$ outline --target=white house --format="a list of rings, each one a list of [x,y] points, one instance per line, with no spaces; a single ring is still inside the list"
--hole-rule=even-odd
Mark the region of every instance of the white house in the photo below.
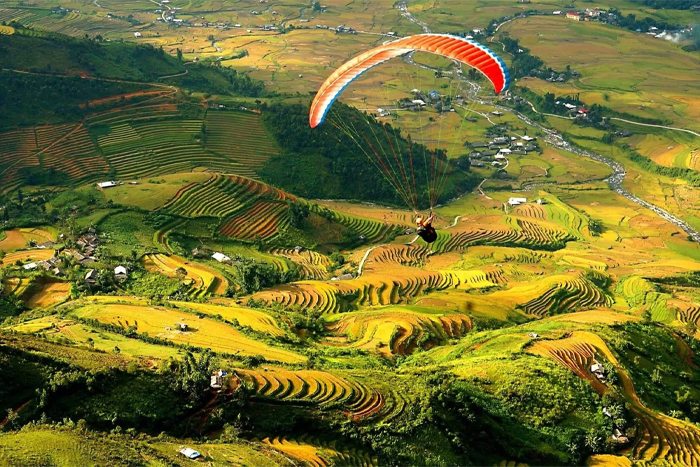
[[[92,269],[88,271],[85,276],[85,281],[90,282],[95,282],[95,281],[97,277],[97,272],[93,269]]]
[[[505,158],[505,156],[501,154],[497,154],[493,157],[497,160],[504,160]]]
[[[137,38],[142,37],[142,34],[139,32],[134,32],[134,37]]]
[[[190,459],[196,459],[202,455],[198,452],[190,448],[184,447],[177,451],[184,456]],[[164,4],[167,0],[163,0]]]
[[[522,140],[527,141],[531,141],[535,140],[535,138],[527,135],[525,135],[521,137]]]
[[[420,106],[425,106],[426,104],[423,100],[419,99],[414,99],[416,100],[412,100],[412,103]]]
[[[106,181],[108,182],[103,182],[97,183],[97,186],[102,189],[112,187],[117,186],[117,183],[114,181]]]
[[[222,263],[231,261],[231,258],[222,253],[218,252],[217,252],[212,255],[212,258]]]
[[[511,206],[516,206],[527,202],[527,200],[526,198],[516,197],[510,197],[508,203]]]
[[[378,108],[377,111],[380,117],[385,117],[390,115],[390,111],[387,110],[382,108]]]
[[[115,276],[119,277],[120,276],[126,278],[128,274],[127,271],[127,269],[123,266],[117,266],[114,270]]]
[[[497,111],[493,111],[490,113],[496,116],[502,116],[503,114],[502,112],[495,110]]]
[[[559,10],[555,11],[553,11],[552,14],[555,15],[560,15],[563,13]]]
[[[23,266],[23,269],[26,270],[33,270],[37,268],[37,264],[33,262],[28,264],[27,264]]]
[[[512,150],[507,148],[503,148],[498,151],[502,154],[511,154]]]

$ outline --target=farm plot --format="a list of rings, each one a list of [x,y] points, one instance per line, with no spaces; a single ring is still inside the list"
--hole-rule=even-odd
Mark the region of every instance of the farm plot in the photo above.
[[[262,168],[268,158],[278,153],[278,149],[263,127],[257,114],[251,112],[227,111],[210,111],[206,114],[206,141],[205,148],[224,155],[241,167],[232,168],[232,173],[254,177],[256,171]]]
[[[571,275],[558,275],[548,277],[540,281],[516,286],[507,291],[493,293],[500,300],[514,300],[517,307],[526,314],[541,318],[546,315],[572,311],[583,308],[613,305],[613,298],[584,278]],[[526,301],[526,297],[535,297]]]
[[[469,222],[469,219],[465,219],[453,230],[439,232],[438,240],[433,244],[432,249],[436,252],[460,251],[469,246],[482,244],[497,245],[522,246],[535,249],[559,249],[564,247],[566,242],[575,239],[569,232],[552,223],[533,219],[524,219],[512,217],[511,219],[505,218],[509,225],[496,225],[482,226]]]
[[[55,252],[51,249],[34,249],[32,250],[16,251],[16,252],[7,254],[2,260],[4,265],[14,265],[18,261],[25,263],[29,261],[40,261],[47,260],[54,256]]]
[[[343,281],[303,281],[288,285],[282,285],[254,294],[252,298],[272,302],[278,302],[286,306],[297,306],[307,309],[314,309],[326,314],[345,312],[367,306],[381,306],[408,303],[426,291],[437,291],[451,289],[466,289],[490,287],[495,285],[484,271],[479,270],[463,271],[428,271],[397,265],[390,268],[369,269],[359,278]]]
[[[211,170],[227,170],[229,162],[226,158],[205,151],[197,139],[201,134],[202,120],[161,119],[150,122],[134,122],[126,123],[122,121],[109,125],[109,132],[105,135],[98,136],[98,141],[107,161],[120,177],[145,177],[168,173],[186,172],[201,167]]]
[[[293,371],[278,370],[270,371],[236,370],[241,378],[251,384],[257,396],[291,402],[306,402],[321,406],[330,405],[341,408],[356,419],[369,417],[379,412],[383,408],[384,399],[380,392],[352,379],[339,377],[326,372],[309,370]]]
[[[589,380],[594,379],[585,367],[597,353],[603,355],[615,368],[620,378],[625,397],[630,403],[632,410],[640,421],[640,431],[632,448],[633,459],[672,465],[700,466],[700,430],[695,425],[653,411],[644,406],[635,391],[633,383],[603,340],[590,332],[576,331],[566,338],[552,341],[540,341],[528,349],[529,352],[551,359],[569,368],[582,378]],[[607,392],[607,387],[601,383],[592,382],[593,387],[601,393]]]
[[[23,129],[0,134],[0,183],[3,192],[8,191],[22,183],[17,176],[18,171],[24,167],[35,166],[39,166],[39,159],[34,154],[37,149],[36,137],[33,129]]]
[[[276,248],[270,251],[270,254],[283,257],[288,259],[301,268],[302,274],[304,279],[313,279],[318,280],[327,278],[329,274],[327,268],[333,264],[331,260],[326,256],[311,250],[297,251],[293,249]]]
[[[387,224],[376,220],[360,217],[342,212],[333,211],[333,220],[346,227],[356,232],[368,242],[378,242],[382,241],[392,232],[398,228],[392,224]]]
[[[41,166],[45,169],[54,169],[59,172],[67,174],[72,182],[96,178],[110,170],[104,158],[99,153],[87,130],[83,127],[61,140],[56,144],[45,150],[41,158]]]
[[[150,336],[171,341],[178,344],[186,344],[202,348],[210,348],[214,351],[245,356],[263,355],[267,360],[289,363],[300,363],[306,358],[287,349],[275,348],[247,337],[231,326],[208,318],[199,318],[174,310],[157,307],[120,304],[85,305],[73,311],[72,315],[80,318],[93,319],[103,323],[124,327],[135,326],[138,333],[146,333]],[[189,331],[180,331],[177,323],[188,324]]]
[[[264,239],[268,239],[276,235],[279,228],[289,223],[285,214],[287,207],[286,200],[295,200],[295,198],[280,190],[244,177],[216,175],[206,182],[192,185],[181,191],[163,207],[166,212],[180,216],[189,217],[207,216],[212,217],[227,217],[218,230],[224,236],[251,240],[257,235]]]
[[[182,280],[191,286],[191,295],[195,297],[203,296],[207,294],[222,295],[224,294],[229,284],[225,277],[209,268],[198,263],[187,261],[182,258],[175,256],[168,256],[161,254],[150,254],[143,257],[144,265],[147,270],[162,273],[170,277],[179,277],[178,270],[182,273]]]
[[[266,445],[296,459],[312,467],[328,467],[332,465],[348,465],[362,467],[375,467],[378,465],[377,460],[366,453],[353,448],[341,448],[334,441],[330,442],[313,438],[308,435],[304,435],[298,438],[292,438],[280,436],[264,438],[261,442]]]
[[[26,298],[25,303],[29,308],[44,308],[55,305],[64,301],[70,297],[71,282],[44,282],[36,285],[40,288],[34,292],[30,296]],[[31,287],[33,291],[35,286]]]
[[[216,304],[193,302],[174,302],[172,303],[183,308],[189,308],[195,312],[213,316],[220,316],[224,319],[231,322],[235,322],[244,327],[248,327],[255,331],[264,333],[275,337],[279,337],[285,334],[273,317],[261,311],[241,306],[228,299],[217,299]]]
[[[258,198],[263,197],[272,201],[283,201],[296,198],[280,190],[244,177],[234,176],[227,176],[217,174],[205,182],[192,185],[180,192],[163,207],[169,213],[185,217],[198,217],[202,216],[215,217],[223,217],[245,209],[253,204]]]
[[[335,335],[326,344],[336,346],[346,346],[368,350],[376,350],[385,355],[409,355],[417,348],[427,349],[448,339],[463,337],[472,327],[471,319],[466,315],[460,314],[428,314],[396,309],[389,309],[380,311],[345,313],[331,317],[327,324],[327,330]]]

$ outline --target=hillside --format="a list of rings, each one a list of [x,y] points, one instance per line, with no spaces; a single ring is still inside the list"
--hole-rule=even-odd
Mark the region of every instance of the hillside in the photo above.
[[[698,118],[700,56],[693,45],[700,13],[692,1],[612,0],[577,2],[482,0],[324,2],[234,0],[227,2],[73,0],[68,4],[5,2],[0,8],[0,457],[0,466],[394,466],[700,466],[700,246]],[[309,103],[323,81],[354,55],[399,37],[430,32],[451,33],[486,46],[509,67],[510,91],[494,96],[490,82],[475,69],[426,51],[401,54],[346,81],[321,126],[309,127]],[[429,244],[416,234],[416,214],[432,210],[437,239]]]

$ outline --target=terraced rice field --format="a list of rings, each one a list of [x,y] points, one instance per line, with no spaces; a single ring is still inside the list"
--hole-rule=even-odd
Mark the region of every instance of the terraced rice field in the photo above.
[[[13,27],[9,26],[0,25],[0,35],[10,35],[14,34],[15,31]]]
[[[215,111],[209,110],[205,118],[206,128],[206,141],[205,148],[223,155],[235,162],[229,173],[234,173],[255,178],[257,170],[261,169],[269,157],[278,154],[278,149],[261,124],[258,114],[252,112],[238,111]]]
[[[700,466],[700,429],[694,425],[653,411],[644,406],[635,391],[631,380],[602,339],[596,335],[588,332],[576,331],[566,338],[553,341],[540,341],[528,349],[529,352],[549,358],[571,369],[578,375],[588,380],[595,379],[586,371],[582,371],[583,365],[590,361],[592,355],[601,354],[615,366],[621,381],[624,393],[640,423],[640,432],[636,438],[632,450],[632,458],[664,465]],[[601,393],[607,390],[603,383],[591,384]]]
[[[647,310],[651,312],[653,319],[664,322],[672,321],[675,317],[672,308],[667,305],[665,296],[659,293],[654,285],[647,280],[638,276],[630,276],[621,281],[621,283],[617,288],[617,292],[621,294],[633,311],[642,311]]]
[[[393,224],[388,224],[375,220],[361,217],[337,211],[333,211],[333,220],[351,229],[361,236],[368,242],[381,242],[392,232],[398,227]]]
[[[375,263],[388,264],[398,264],[406,266],[411,266],[420,267],[432,252],[425,247],[414,243],[409,245],[387,245],[379,247],[373,250],[368,260]]]
[[[0,184],[4,193],[21,185],[24,181],[17,175],[22,168],[36,166],[40,164],[39,158],[36,154],[38,150],[43,148],[58,138],[65,135],[74,125],[60,125],[51,127],[40,127],[40,133],[34,128],[26,128],[0,134]]]
[[[269,239],[277,234],[279,229],[288,223],[286,215],[287,200],[295,200],[296,198],[280,190],[244,177],[236,176],[215,175],[205,183],[192,184],[182,190],[163,207],[166,212],[185,217],[195,217],[204,216],[226,218],[218,230],[222,235],[235,238],[251,240],[257,235],[264,239]]]
[[[258,236],[264,240],[268,240],[276,235],[280,229],[288,223],[286,215],[287,205],[282,203],[276,202],[257,201],[254,205],[249,208],[246,212],[235,215],[227,219],[222,225],[218,231],[223,235],[229,237],[247,240],[251,240]]]
[[[560,225],[565,228],[577,239],[584,239],[589,235],[588,226],[589,221],[587,217],[574,208],[563,202],[554,196],[549,195],[545,198],[547,203],[543,205],[547,215],[547,219]]]
[[[65,301],[70,295],[71,283],[67,282],[51,282],[49,283],[42,284],[41,289],[26,299],[25,304],[30,308],[45,308]]]
[[[543,220],[547,219],[548,214],[545,208],[539,204],[529,203],[516,206],[512,211],[512,214],[517,216],[531,218]]]
[[[55,251],[51,249],[34,249],[30,250],[19,251],[7,254],[2,260],[5,266],[12,265],[19,261],[24,263],[30,261],[38,261],[47,260],[53,257],[55,253]]]
[[[3,280],[4,289],[8,295],[12,295],[16,297],[22,297],[31,283],[31,279],[27,278],[11,278]]]
[[[677,309],[677,319],[684,323],[695,323],[696,325],[700,324],[700,305],[694,303],[678,302],[673,302]]]
[[[336,407],[340,407],[354,418],[358,419],[372,416],[378,413],[383,407],[384,399],[380,392],[357,381],[332,375],[326,372],[309,370],[291,371],[282,370],[268,371],[237,370],[240,377],[251,384],[258,397],[270,398],[290,402],[297,402],[312,403],[319,406],[332,405]]]
[[[465,226],[464,222],[452,231],[439,231],[438,240],[431,246],[434,252],[462,251],[468,246],[481,244],[496,245],[523,246],[535,249],[554,249],[563,248],[566,242],[575,239],[569,232],[551,223],[547,223],[535,220],[528,220],[517,218],[506,219],[510,225],[492,225],[488,227],[469,224]]]
[[[86,128],[82,127],[42,152],[41,165],[44,169],[52,168],[59,172],[67,174],[72,182],[96,179],[109,171],[109,166],[103,157],[99,154],[96,146],[90,137]]]
[[[327,442],[306,435],[295,439],[280,436],[262,439],[262,442],[272,448],[296,459],[312,467],[330,467],[331,465],[344,466],[342,465],[361,467],[375,467],[378,465],[377,460],[366,453],[355,449],[350,449],[338,447],[335,441]]]
[[[201,132],[202,120],[165,119],[156,121],[123,121],[119,115],[114,115],[115,122],[109,125],[109,133],[97,137],[100,147],[108,162],[121,178],[134,178],[147,177],[167,173],[185,172],[201,167],[211,170],[225,170],[230,162],[225,158],[205,151],[195,138]]]
[[[567,312],[584,308],[603,306],[612,306],[613,298],[606,294],[582,277],[567,275],[559,275],[557,276],[550,276],[541,281],[531,284],[514,287],[510,290],[498,295],[501,296],[526,297],[534,295],[536,297],[524,302],[519,302],[518,307],[526,314],[541,318],[549,314],[560,312]]]
[[[391,268],[381,268],[373,271],[371,267],[360,278],[342,281],[303,281],[288,285],[279,286],[254,294],[252,298],[272,302],[279,302],[286,306],[297,306],[307,309],[314,309],[326,314],[344,312],[367,306],[380,306],[409,303],[424,292],[429,290],[464,289],[490,287],[496,284],[489,281],[486,273],[480,270],[464,271],[428,271],[397,265]]]
[[[40,31],[49,31],[76,37],[82,37],[88,32],[93,33],[97,31],[101,34],[122,31],[130,27],[129,23],[123,20],[109,19],[102,16],[84,14],[71,11],[63,15],[53,14],[49,8],[33,8],[31,9],[0,9],[0,21],[10,22],[15,20],[28,28]]]
[[[337,337],[328,339],[328,345],[341,346],[347,346],[372,351],[376,350],[385,355],[409,355],[418,348],[427,349],[448,339],[463,337],[472,327],[471,319],[467,315],[459,314],[425,314],[397,309],[366,312],[343,313],[334,317],[327,325],[327,331]]]
[[[265,333],[275,337],[283,336],[285,333],[279,326],[275,319],[263,312],[254,309],[241,306],[228,299],[218,299],[216,304],[193,302],[171,302],[177,306],[193,310],[195,312],[213,316],[220,316],[224,319],[231,322],[237,322],[240,326],[249,327],[255,331]]]
[[[276,348],[247,337],[231,326],[208,318],[200,318],[180,311],[157,307],[126,304],[101,304],[89,305],[76,309],[72,315],[82,318],[96,319],[100,322],[125,327],[137,325],[137,333],[146,333],[150,336],[172,341],[179,344],[187,344],[202,348],[210,348],[215,351],[245,356],[263,355],[267,360],[288,363],[299,363],[304,361],[305,357],[281,348]],[[179,331],[175,323],[186,323],[191,330],[185,332]]]
[[[549,358],[562,365],[570,369],[578,376],[583,379],[588,380],[597,391],[602,394],[607,390],[606,386],[597,379],[590,371],[590,367],[595,360],[595,357],[598,352],[597,348],[586,338],[590,337],[586,334],[578,334],[574,337],[557,340],[542,340],[538,341],[528,349],[528,352],[544,357]]]
[[[191,295],[195,297],[200,297],[208,294],[221,295],[225,293],[229,283],[225,277],[211,269],[198,263],[186,261],[182,258],[175,256],[169,256],[161,254],[149,254],[144,257],[144,265],[147,270],[162,273],[170,277],[178,277],[176,270],[179,268],[185,269],[186,273],[183,280],[191,286]]]
[[[86,124],[90,126],[100,125],[118,127],[121,125],[134,123],[147,122],[156,119],[178,119],[181,115],[176,104],[166,98],[161,99],[150,99],[149,101],[97,113],[86,118]]]
[[[327,268],[333,264],[331,260],[326,256],[311,250],[303,250],[298,252],[293,249],[276,248],[270,251],[270,254],[286,258],[301,268],[303,279],[319,280],[327,278],[329,274]]]

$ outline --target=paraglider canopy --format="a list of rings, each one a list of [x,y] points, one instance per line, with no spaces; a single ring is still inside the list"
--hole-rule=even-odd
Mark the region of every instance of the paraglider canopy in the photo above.
[[[373,67],[393,58],[415,51],[422,51],[438,54],[461,62],[475,68],[486,76],[493,85],[497,94],[507,89],[510,84],[510,77],[507,67],[501,59],[487,48],[471,40],[446,34],[421,34],[403,38],[371,49],[360,54],[342,65],[330,75],[320,88],[312,103],[310,112],[309,121],[311,128],[315,128],[323,122],[333,103],[346,87],[361,75]]]
[[[422,191],[428,196],[431,210],[438,203],[450,177],[454,159],[448,159],[446,149],[437,147],[429,148],[424,144],[415,144],[410,136],[402,137],[399,131],[367,114],[365,124],[352,118],[335,118],[331,120],[332,125],[339,130],[363,152],[408,207],[417,212],[424,198]],[[323,123],[334,102],[350,84],[368,70],[391,59],[415,52],[426,52],[443,56],[479,71],[491,82],[496,93],[506,90],[510,84],[510,76],[507,68],[501,59],[485,47],[469,39],[445,34],[421,34],[392,41],[363,52],[340,66],[323,83],[312,102],[309,115],[309,125],[313,130]],[[446,121],[439,115],[446,112],[454,117],[457,113],[453,107],[443,105],[451,100],[451,96],[444,100],[437,91],[431,91],[427,98],[437,113],[436,118],[430,117],[430,121]],[[462,115],[458,116],[461,126],[467,118],[463,115],[471,109],[462,109]],[[416,174],[426,174],[426,182],[417,181]],[[425,96],[419,90],[413,90],[414,95]],[[442,78],[442,73],[435,71],[435,78]],[[384,110],[379,108],[380,117],[385,117]],[[421,105],[425,107],[425,101],[413,100]],[[453,138],[453,146],[459,142],[459,138]],[[443,131],[440,127],[438,142]],[[432,144],[437,140],[430,138]]]

